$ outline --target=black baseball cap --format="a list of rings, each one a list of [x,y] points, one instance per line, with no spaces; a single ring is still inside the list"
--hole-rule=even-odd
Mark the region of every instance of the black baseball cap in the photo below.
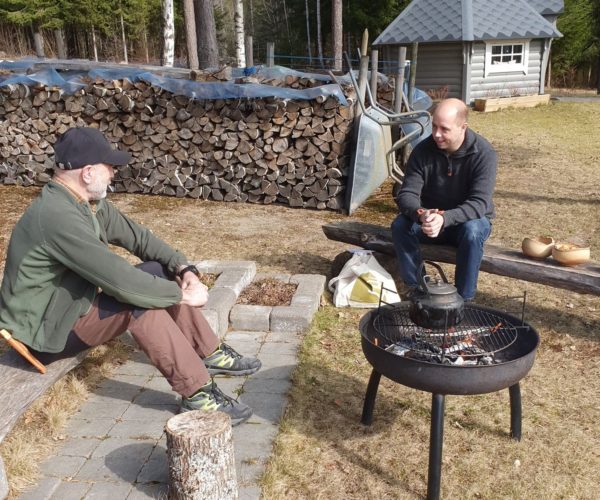
[[[91,165],[99,163],[103,163],[114,166],[126,165],[131,159],[131,155],[127,152],[113,149],[103,134],[98,129],[87,127],[70,128],[60,136],[58,138],[54,146],[56,164],[59,168],[69,170],[82,168],[87,165]]]

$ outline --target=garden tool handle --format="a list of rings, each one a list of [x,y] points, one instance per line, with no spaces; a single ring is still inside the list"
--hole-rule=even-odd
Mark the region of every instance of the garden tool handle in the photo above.
[[[0,329],[0,335],[6,340],[8,344],[12,347],[23,357],[37,369],[40,373],[44,374],[46,371],[46,367],[37,359],[31,354],[26,346],[19,341],[13,338],[9,331],[4,329]]]

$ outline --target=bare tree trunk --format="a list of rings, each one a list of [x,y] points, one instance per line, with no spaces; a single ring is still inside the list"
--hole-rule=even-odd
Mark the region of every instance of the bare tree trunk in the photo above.
[[[116,36],[116,32],[113,36],[113,45],[112,49],[114,49],[115,59],[118,62],[120,60],[119,49],[120,49],[117,35]]]
[[[28,48],[30,45],[30,40],[25,30],[21,29],[20,31],[19,29],[19,53],[20,55],[24,55],[28,52]]]
[[[120,20],[121,32],[123,51],[123,59],[126,65],[127,63],[128,65],[128,57],[126,39],[124,21],[122,10],[120,10]]]
[[[91,27],[92,43],[93,47],[94,59],[97,63],[98,60],[98,54],[96,38],[95,33],[95,27],[93,26]]]
[[[32,27],[33,32],[34,46],[35,48],[36,56],[41,58],[45,58],[44,43],[43,35],[38,27],[36,26]]]
[[[149,55],[149,51],[147,34],[147,30],[148,29],[144,28],[143,33],[143,39],[145,54],[145,59],[147,64],[149,64],[150,60]],[[194,37],[195,35],[195,30],[194,32]]]
[[[198,42],[199,68],[204,68],[217,67],[219,63],[216,30],[212,0],[194,0],[196,19],[196,31]]]
[[[66,59],[67,57],[62,28],[58,28],[54,30],[54,34],[57,47],[57,54],[59,59]]]
[[[253,38],[251,35],[247,35],[249,36],[246,36],[245,45],[245,66],[249,68],[253,66],[254,66],[253,59]]]
[[[254,36],[254,21],[253,16],[254,12],[253,5],[253,0],[249,0],[250,20],[250,28],[251,32],[250,35]]]
[[[198,58],[198,50],[196,34],[196,23],[194,9],[194,0],[183,0],[186,42],[188,57],[188,64],[190,69],[198,69],[199,65]]]
[[[245,67],[245,48],[244,25],[243,0],[234,0],[234,20],[235,42],[236,62],[238,68]]]
[[[292,44],[291,41],[291,35],[289,23],[289,18],[288,18],[286,2],[287,1],[283,0],[284,18],[285,18],[287,33],[288,41],[288,45],[290,49]]]
[[[352,44],[352,36],[350,30],[348,30],[346,36],[346,49],[349,55],[350,54],[352,53],[352,48],[351,50]],[[347,0],[347,18],[350,18],[350,0]]]
[[[342,43],[343,33],[342,10],[342,0],[332,0],[332,28],[334,68],[335,71],[342,71]]]
[[[308,56],[309,66],[313,65],[312,64],[312,53],[311,46],[310,25],[309,11],[308,0],[305,0],[305,10],[306,20],[307,40],[307,44]]]
[[[322,40],[321,19],[321,15],[320,11],[321,7],[321,3],[320,0],[316,0],[316,6],[317,28],[317,44],[318,58],[320,66],[323,67],[324,65],[323,59]]]
[[[163,21],[164,25],[163,30],[164,43],[163,66],[172,67],[174,63],[174,38],[175,34],[174,23],[174,13],[173,0],[163,0]]]

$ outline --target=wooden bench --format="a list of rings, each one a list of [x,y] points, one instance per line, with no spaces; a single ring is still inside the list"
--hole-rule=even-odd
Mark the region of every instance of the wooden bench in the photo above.
[[[480,270],[485,272],[519,279],[586,294],[600,295],[600,262],[594,261],[573,267],[565,267],[557,264],[550,260],[538,261],[526,257],[519,251],[502,247],[496,245],[486,244]],[[340,241],[391,256],[395,258],[395,252],[392,242],[391,229],[376,225],[349,221],[342,221],[321,226],[327,238],[336,241]],[[456,249],[450,246],[432,245],[422,244],[421,249],[424,259],[454,264],[456,260]]]
[[[0,356],[0,443],[6,436],[10,432],[21,415],[29,408],[32,403],[65,374],[77,366],[85,358],[87,351],[81,352],[76,356],[62,359],[46,365],[46,374],[40,373],[20,355],[12,348]],[[0,456],[0,498],[5,498],[8,493],[8,484],[3,461]]]

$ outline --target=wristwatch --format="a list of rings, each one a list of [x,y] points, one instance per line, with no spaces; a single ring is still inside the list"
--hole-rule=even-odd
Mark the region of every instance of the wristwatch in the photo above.
[[[195,274],[198,278],[200,274],[198,270],[195,265],[188,265],[178,272],[177,275],[180,279],[183,279],[183,277],[187,272],[191,272]]]

